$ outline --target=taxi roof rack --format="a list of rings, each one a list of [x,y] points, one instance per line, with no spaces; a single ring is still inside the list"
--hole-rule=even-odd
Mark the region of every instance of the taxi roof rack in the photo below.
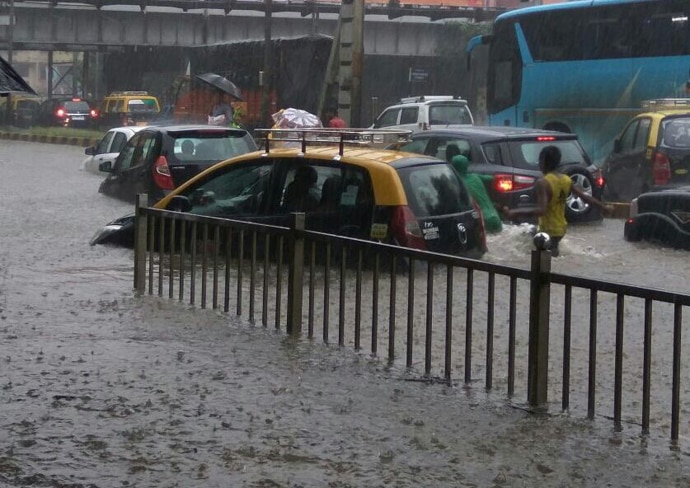
[[[690,98],[663,98],[659,99],[645,100],[641,102],[642,108],[646,108],[652,110],[675,109],[681,109],[690,107]]]
[[[345,146],[378,147],[400,142],[408,142],[412,133],[410,130],[378,129],[367,129],[357,128],[347,129],[325,128],[308,128],[280,129],[273,128],[269,129],[255,129],[256,137],[264,141],[264,149],[266,153],[270,152],[271,146],[288,142],[301,144],[301,153],[306,153],[307,145],[339,145],[339,156],[343,155]]]

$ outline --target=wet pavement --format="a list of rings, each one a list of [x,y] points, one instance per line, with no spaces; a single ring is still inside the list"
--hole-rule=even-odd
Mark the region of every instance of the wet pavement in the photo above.
[[[389,486],[462,487],[689,486],[686,441],[673,451],[663,436],[640,437],[638,424],[615,434],[609,418],[584,419],[566,414],[533,415],[474,384],[470,389],[407,380],[405,373],[350,349],[287,339],[283,333],[246,323],[243,319],[155,297],[136,297],[132,292],[132,253],[128,250],[88,246],[88,240],[99,225],[130,210],[131,206],[97,194],[99,177],[79,170],[84,150],[75,147],[0,140],[2,229],[0,244],[0,486],[95,487],[339,487]],[[635,283],[643,278],[655,287],[686,287],[687,255],[643,245],[621,249],[621,222],[611,221],[601,226],[572,229],[554,269]],[[488,260],[517,264],[528,262],[528,244],[520,229],[508,229],[509,240],[492,239]],[[648,273],[653,263],[662,274]]]

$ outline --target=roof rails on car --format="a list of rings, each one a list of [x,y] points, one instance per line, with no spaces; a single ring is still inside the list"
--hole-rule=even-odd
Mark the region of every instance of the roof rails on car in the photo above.
[[[111,92],[108,96],[114,97],[115,96],[147,96],[149,92],[145,91],[113,91],[115,92]]]
[[[430,96],[426,95],[410,97],[401,98],[400,103],[419,103],[427,101],[443,101],[460,100],[464,100],[460,96],[454,95],[434,95]]]
[[[676,109],[681,109],[690,108],[690,98],[664,98],[660,99],[645,100],[641,102],[641,106],[646,109],[653,110]]]
[[[301,152],[306,154],[307,146],[318,146],[339,145],[339,156],[343,155],[345,146],[372,147],[386,146],[393,143],[409,141],[412,131],[408,130],[378,129],[362,129],[358,128],[348,129],[322,128],[272,129],[255,129],[256,137],[264,141],[264,151],[270,154],[271,146],[275,149],[286,143],[299,143],[301,147]]]

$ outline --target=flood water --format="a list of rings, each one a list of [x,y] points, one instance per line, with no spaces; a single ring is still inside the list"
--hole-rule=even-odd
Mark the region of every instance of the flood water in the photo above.
[[[100,177],[79,170],[84,150],[78,147],[0,141],[0,199],[2,226],[0,248],[0,486],[99,487],[308,487],[615,486],[687,486],[690,482],[686,438],[673,450],[662,433],[641,438],[638,425],[626,426],[622,433],[614,433],[609,419],[599,417],[592,421],[565,414],[534,415],[476,388],[409,381],[400,370],[347,348],[286,339],[283,333],[248,324],[244,319],[154,296],[136,297],[132,292],[132,251],[87,245],[98,226],[131,210],[132,206],[97,194]],[[688,253],[622,241],[622,221],[608,219],[601,225],[572,227],[552,265],[553,271],[687,292]],[[490,239],[488,261],[528,267],[530,240],[524,227],[515,226]]]

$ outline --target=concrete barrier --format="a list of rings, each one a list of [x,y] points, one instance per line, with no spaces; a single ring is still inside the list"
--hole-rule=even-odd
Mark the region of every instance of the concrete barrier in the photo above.
[[[95,145],[99,142],[100,138],[94,137],[80,137],[58,136],[50,136],[8,131],[0,131],[0,139],[4,139],[27,142],[32,142],[56,144],[80,146],[83,147],[87,147]]]

